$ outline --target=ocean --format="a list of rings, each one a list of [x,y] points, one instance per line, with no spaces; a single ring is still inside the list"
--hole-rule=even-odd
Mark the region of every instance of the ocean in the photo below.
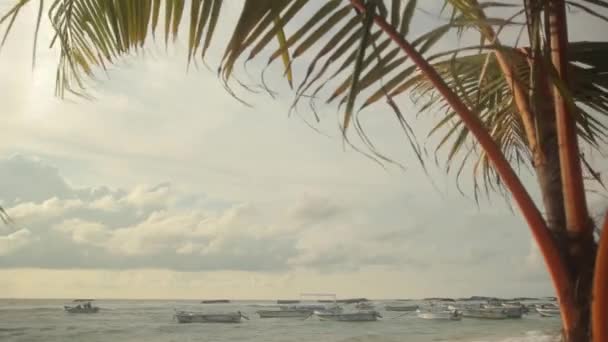
[[[196,341],[219,342],[233,341],[298,342],[306,341],[349,342],[388,342],[401,341],[416,342],[439,341],[455,341],[550,342],[557,341],[560,328],[560,318],[544,318],[535,313],[526,314],[522,319],[492,320],[464,319],[460,321],[432,321],[420,319],[413,313],[387,312],[382,309],[385,303],[374,302],[383,317],[377,321],[355,323],[320,321],[314,318],[304,320],[286,319],[260,319],[255,313],[261,306],[274,304],[270,301],[239,301],[226,304],[201,304],[197,301],[141,300],[101,300],[93,302],[102,309],[97,314],[68,314],[63,309],[64,304],[72,305],[71,301],[35,299],[0,299],[0,342],[100,341],[123,342],[145,342]],[[241,311],[251,319],[238,324],[179,324],[173,319],[174,309],[213,312]]]

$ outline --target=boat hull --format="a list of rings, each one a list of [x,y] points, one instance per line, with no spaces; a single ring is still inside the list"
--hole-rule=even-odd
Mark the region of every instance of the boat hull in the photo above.
[[[510,318],[505,310],[498,310],[476,309],[467,309],[463,311],[463,316],[467,318],[486,319],[492,319],[497,320]]]
[[[418,310],[419,307],[417,305],[409,306],[392,306],[388,305],[384,307],[386,311],[406,312],[412,312]]]
[[[326,321],[354,322],[376,321],[379,316],[378,312],[361,312],[359,313],[316,313],[317,317],[321,320]]]
[[[546,309],[536,308],[536,311],[543,317],[559,317],[561,314],[559,310],[557,309]]]
[[[74,307],[64,306],[64,310],[69,313],[88,314],[96,313],[99,311],[99,307],[83,308]]]
[[[177,312],[175,317],[179,323],[241,323],[241,314],[237,313],[217,314],[190,313],[187,312]]]
[[[296,318],[303,319],[307,318],[312,315],[312,310],[260,310],[256,312],[260,318]]]
[[[462,319],[462,315],[451,311],[448,311],[444,312],[418,312],[417,316],[422,319],[432,320],[455,321],[459,321]]]

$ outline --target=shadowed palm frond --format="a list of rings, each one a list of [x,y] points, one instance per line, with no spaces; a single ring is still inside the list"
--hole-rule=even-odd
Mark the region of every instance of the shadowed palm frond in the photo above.
[[[1,205],[0,208],[0,219],[4,224],[8,225],[13,224],[13,220],[12,219]]]
[[[509,161],[517,165],[523,164],[529,166],[531,160],[530,147],[523,129],[520,116],[514,104],[510,84],[504,77],[492,52],[461,56],[455,53],[450,58],[434,63],[434,66],[454,92],[479,114],[480,118]],[[439,120],[429,132],[429,136],[435,136],[438,140],[435,151],[436,160],[439,152],[445,153],[447,171],[451,169],[455,162],[457,169],[456,173],[459,178],[467,161],[473,157],[475,197],[478,190],[496,190],[500,185],[497,175],[483,152],[479,150],[473,138],[443,97],[438,96],[432,84],[425,78],[419,75],[414,75],[396,87],[390,96],[395,97],[408,92],[420,108],[421,113],[430,110],[440,111]],[[569,45],[570,73],[570,90],[577,108],[578,136],[593,149],[599,148],[598,142],[605,142],[607,137],[606,124],[608,117],[608,62],[605,58],[608,54],[608,42],[576,42]],[[503,47],[503,52],[507,53],[514,66],[518,79],[529,80],[530,66],[525,56],[520,50],[514,49],[508,50]]]

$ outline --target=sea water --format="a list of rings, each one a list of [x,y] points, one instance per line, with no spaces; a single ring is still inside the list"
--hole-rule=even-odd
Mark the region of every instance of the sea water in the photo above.
[[[260,319],[254,312],[274,302],[266,301],[238,301],[227,304],[201,304],[197,301],[145,300],[101,300],[93,302],[102,309],[96,314],[69,314],[63,310],[63,304],[74,305],[68,301],[35,299],[0,299],[0,342],[98,341],[125,342],[212,341],[216,342],[233,341],[283,341],[287,342],[318,341],[336,342],[453,341],[553,342],[559,340],[560,318],[544,318],[533,312],[520,319],[496,320],[464,319],[460,321],[436,321],[420,319],[415,313],[387,312],[382,309],[386,303],[375,301],[376,307],[383,317],[375,322],[343,322],[321,321],[313,317],[306,319]],[[173,317],[176,309],[218,313],[240,310],[251,319],[238,324],[178,324]]]

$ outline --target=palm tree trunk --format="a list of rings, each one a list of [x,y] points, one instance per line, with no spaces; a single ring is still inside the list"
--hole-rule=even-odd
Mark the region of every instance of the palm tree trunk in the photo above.
[[[534,165],[539,186],[541,192],[547,225],[553,236],[561,247],[566,243],[563,240],[565,225],[564,199],[562,190],[558,140],[554,118],[554,111],[550,107],[549,110],[539,111],[539,115],[541,118],[537,127],[540,152],[544,157],[535,159]]]
[[[547,71],[543,64],[540,45],[522,50],[528,60],[531,72],[530,84],[532,84],[529,99],[531,108],[535,116],[535,124],[538,143],[538,150],[533,155],[533,163],[542,197],[547,225],[554,238],[558,243],[560,250],[564,250],[565,242],[563,238],[566,228],[563,191],[562,190],[560,160],[554,106],[552,99],[552,88],[546,76]]]
[[[592,324],[593,340],[597,342],[608,341],[608,212],[605,217],[600,239],[595,269],[595,275],[593,289],[592,318]]]
[[[446,100],[458,115],[469,130],[475,137],[490,159],[506,187],[511,193],[516,203],[519,207],[544,257],[555,287],[563,313],[565,331],[570,331],[572,319],[570,313],[574,311],[574,299],[572,295],[570,277],[567,269],[564,264],[558,248],[547,227],[544,218],[532,200],[528,193],[497,145],[478,118],[451,89],[425,58],[381,16],[375,15],[374,21],[410,58],[420,70],[432,83],[437,90]],[[361,0],[350,0],[353,6],[362,12],[366,12],[366,7]]]
[[[572,314],[572,329],[565,331],[565,337],[568,342],[588,341],[590,337],[590,316],[591,293],[593,277],[593,267],[595,256],[595,244],[593,238],[593,223],[589,217],[582,174],[576,130],[575,113],[558,87],[554,86],[553,95],[555,110],[562,184],[564,195],[564,202],[568,247],[564,253],[571,277],[571,283],[576,284],[572,295],[575,301],[575,308]],[[566,12],[564,0],[550,0],[548,10],[549,20],[544,24],[549,25],[549,43],[553,65],[561,83],[567,88],[567,53],[568,37]]]

